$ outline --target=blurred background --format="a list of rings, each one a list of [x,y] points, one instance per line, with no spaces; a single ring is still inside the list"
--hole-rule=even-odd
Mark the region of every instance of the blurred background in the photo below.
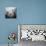
[[[17,29],[18,24],[46,24],[46,0],[0,0],[0,44],[7,44],[8,42],[8,38],[7,38],[9,33],[12,32],[16,32],[17,36],[18,36],[18,27]],[[17,9],[17,18],[15,19],[6,19],[5,16],[5,7],[16,7]],[[18,37],[17,38],[15,42],[16,43],[18,43]]]

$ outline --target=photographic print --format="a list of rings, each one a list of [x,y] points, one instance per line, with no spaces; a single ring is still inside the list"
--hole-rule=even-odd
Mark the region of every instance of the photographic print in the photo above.
[[[5,9],[6,13],[5,14],[5,18],[16,18],[16,7],[6,7]]]
[[[30,25],[25,24],[21,24],[19,25],[18,26],[18,40],[20,44],[20,46],[28,46],[26,45],[30,46],[35,43],[35,44],[40,43],[46,42],[46,25],[32,25],[28,24]]]

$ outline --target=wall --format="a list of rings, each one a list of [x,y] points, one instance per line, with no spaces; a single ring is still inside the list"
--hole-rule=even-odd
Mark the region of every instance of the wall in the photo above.
[[[16,32],[17,35],[18,30],[17,29],[17,25],[20,24],[46,24],[46,0],[0,0],[0,44],[5,44],[6,43],[7,45],[8,41],[7,37],[10,31],[11,32]],[[3,8],[8,7],[10,6],[16,6],[17,8],[17,18],[15,19],[6,19],[4,15],[5,15],[5,9]],[[17,43],[17,40],[16,41]]]

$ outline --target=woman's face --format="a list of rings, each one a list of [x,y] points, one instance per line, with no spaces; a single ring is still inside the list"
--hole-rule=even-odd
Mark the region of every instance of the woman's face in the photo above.
[[[15,16],[16,8],[17,7],[8,7],[4,8],[6,9],[6,16],[10,17],[11,18]]]
[[[8,16],[11,17],[15,16],[14,15],[14,12],[12,10],[8,12]]]

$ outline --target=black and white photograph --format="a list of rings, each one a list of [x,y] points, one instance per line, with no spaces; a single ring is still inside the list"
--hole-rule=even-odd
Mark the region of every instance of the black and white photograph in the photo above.
[[[39,46],[41,42],[41,44],[45,42],[46,42],[46,25],[34,25],[26,24],[28,25],[24,24],[23,25],[21,24],[19,25],[18,26],[18,32],[19,36],[18,34],[20,45],[21,46],[31,46],[33,43],[33,45],[36,44],[36,46],[39,42]]]
[[[5,10],[6,11],[5,14],[5,18],[16,18],[16,7],[6,7]]]

